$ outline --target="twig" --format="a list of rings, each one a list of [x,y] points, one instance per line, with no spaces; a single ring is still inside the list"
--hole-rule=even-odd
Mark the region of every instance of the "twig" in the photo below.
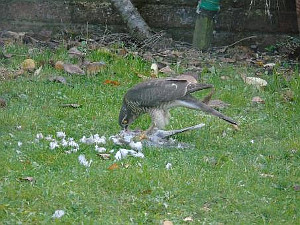
[[[256,34],[255,36],[251,36],[249,37],[243,38],[229,45],[221,47],[222,48],[223,48],[222,52],[224,52],[229,48],[245,40],[252,39],[253,38],[257,38]]]

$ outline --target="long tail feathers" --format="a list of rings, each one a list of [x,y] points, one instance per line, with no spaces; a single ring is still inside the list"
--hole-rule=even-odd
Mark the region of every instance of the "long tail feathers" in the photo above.
[[[211,114],[220,118],[234,125],[238,125],[238,123],[231,118],[227,116],[212,108],[206,104],[191,96],[187,96],[187,98],[181,100],[182,106],[186,106],[185,107],[194,109],[203,111],[209,114]]]

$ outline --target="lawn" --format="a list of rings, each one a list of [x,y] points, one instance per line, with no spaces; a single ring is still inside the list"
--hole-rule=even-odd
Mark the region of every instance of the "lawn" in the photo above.
[[[15,74],[25,58],[32,58],[42,69],[39,75],[27,72],[17,77],[0,80],[0,95],[8,104],[0,109],[0,224],[161,224],[169,220],[174,224],[300,224],[300,77],[297,65],[290,65],[288,61],[277,62],[271,72],[260,74],[269,84],[263,89],[245,83],[240,75],[254,76],[257,70],[264,71],[264,68],[256,65],[212,62],[204,65],[201,74],[201,80],[215,85],[216,92],[213,98],[222,100],[231,106],[220,110],[240,123],[239,130],[235,130],[232,126],[221,120],[203,113],[182,108],[173,110],[171,122],[167,129],[175,129],[205,123],[205,127],[199,130],[178,134],[175,138],[179,141],[189,143],[192,147],[184,149],[143,147],[144,158],[129,157],[115,162],[114,155],[119,148],[128,148],[128,146],[118,146],[109,140],[110,136],[119,133],[118,114],[126,90],[142,80],[141,76],[151,76],[151,63],[134,53],[121,54],[115,49],[99,48],[88,50],[86,58],[91,61],[104,61],[106,66],[92,75],[71,75],[53,67],[53,62],[60,61],[78,63],[77,59],[69,58],[65,46],[57,49],[39,48],[16,44],[6,45],[6,51],[13,56],[0,59],[1,72]],[[111,154],[111,159],[105,161],[98,156],[94,144],[90,145],[79,142],[83,136],[95,135],[106,136],[106,144],[102,144]],[[66,138],[73,138],[79,145],[79,150],[69,153],[70,147],[50,148],[50,141],[45,138],[50,135],[52,139],[61,140],[56,132],[65,132]],[[150,122],[149,116],[142,116],[133,124],[132,129],[139,128],[146,129]],[[90,166],[81,165],[78,159],[79,155],[84,155],[87,160],[92,160]],[[48,80],[53,76],[62,76],[66,78],[67,84]],[[256,96],[262,97],[265,103],[254,103],[250,100]],[[170,65],[178,73],[186,69],[175,64]],[[59,218],[53,216],[56,210],[63,210],[64,215]],[[81,107],[63,107],[64,104],[77,104]],[[208,92],[194,94],[200,98]],[[117,165],[117,169],[108,169],[112,164]],[[36,134],[42,134],[43,138],[38,139]],[[288,78],[285,77],[285,71],[289,71]],[[168,162],[171,167],[166,169]],[[160,72],[159,76],[166,76]]]

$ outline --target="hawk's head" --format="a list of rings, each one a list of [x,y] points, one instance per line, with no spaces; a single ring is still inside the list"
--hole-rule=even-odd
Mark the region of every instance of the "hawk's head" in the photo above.
[[[134,121],[136,117],[132,111],[127,107],[125,102],[124,101],[120,111],[119,116],[119,124],[123,129],[127,130],[129,125]]]

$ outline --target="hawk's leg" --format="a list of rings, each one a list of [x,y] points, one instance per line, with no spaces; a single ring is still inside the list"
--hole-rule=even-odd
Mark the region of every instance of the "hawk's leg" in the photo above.
[[[169,110],[157,109],[153,109],[150,113],[152,121],[152,123],[150,127],[146,130],[146,134],[151,134],[155,128],[162,129],[164,129],[166,125],[167,126],[169,122],[170,116]]]

